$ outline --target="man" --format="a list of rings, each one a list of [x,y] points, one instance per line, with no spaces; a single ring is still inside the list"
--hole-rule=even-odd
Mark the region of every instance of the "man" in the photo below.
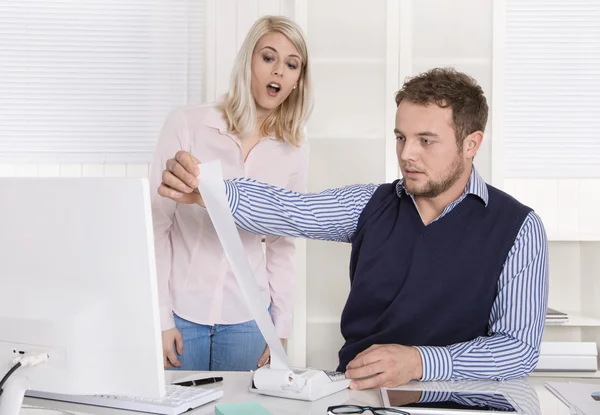
[[[346,342],[339,353],[340,367],[352,381],[351,388],[393,387],[414,380],[507,379],[528,375],[537,364],[547,305],[548,287],[547,238],[541,221],[537,214],[508,195],[485,183],[472,164],[481,144],[488,115],[488,106],[482,90],[473,79],[452,69],[433,69],[408,81],[396,95],[396,151],[403,179],[390,184],[374,185],[355,185],[314,194],[298,194],[244,178],[226,181],[227,194],[237,226],[259,234],[287,235],[352,243],[350,271],[351,290],[342,315],[341,330]],[[168,162],[158,193],[182,203],[203,203],[197,188],[198,161],[188,153],[179,153]]]

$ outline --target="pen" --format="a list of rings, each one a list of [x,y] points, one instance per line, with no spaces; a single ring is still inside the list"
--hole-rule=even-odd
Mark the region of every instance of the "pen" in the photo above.
[[[223,377],[212,377],[208,378],[198,379],[195,380],[173,383],[173,385],[184,386],[197,386],[215,383],[223,381]]]

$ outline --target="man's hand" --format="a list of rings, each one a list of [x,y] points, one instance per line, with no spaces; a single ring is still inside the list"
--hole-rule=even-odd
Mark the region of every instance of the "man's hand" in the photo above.
[[[173,159],[167,160],[166,167],[162,175],[162,182],[158,190],[158,194],[171,199],[179,203],[190,204],[198,204],[204,207],[202,198],[197,188],[199,171],[198,165],[200,161],[189,153],[184,151],[179,151]]]
[[[347,365],[346,372],[346,377],[354,380],[350,385],[350,389],[364,389],[384,387],[396,387],[405,384],[414,379],[421,379],[423,375],[422,372],[422,362],[420,354],[416,348],[401,345],[391,344],[386,345],[374,345],[359,354]]]
[[[162,332],[163,364],[165,369],[173,367],[181,367],[181,364],[178,360],[177,355],[181,355],[183,352],[183,348],[184,346],[182,336],[178,329],[174,327],[174,328],[163,331]]]
[[[263,353],[259,359],[257,365],[257,367],[261,367],[270,362],[270,349],[268,345],[267,344]],[[283,346],[286,339],[282,338],[280,340],[282,344]]]

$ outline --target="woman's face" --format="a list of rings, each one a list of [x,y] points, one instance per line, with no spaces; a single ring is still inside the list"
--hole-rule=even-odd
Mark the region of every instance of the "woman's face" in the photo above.
[[[256,104],[258,116],[264,118],[280,105],[289,95],[297,84],[301,74],[302,62],[299,52],[286,36],[276,31],[263,36],[258,43],[253,53],[251,68],[251,91]]]

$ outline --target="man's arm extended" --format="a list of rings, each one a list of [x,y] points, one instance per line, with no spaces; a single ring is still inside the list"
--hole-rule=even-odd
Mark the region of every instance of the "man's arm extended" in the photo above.
[[[350,242],[355,232],[360,215],[378,186],[372,184],[364,185],[353,185],[335,189],[329,189],[319,193],[302,194],[246,178],[225,180],[226,194],[237,226],[251,232],[268,235],[291,236],[333,241]]]

